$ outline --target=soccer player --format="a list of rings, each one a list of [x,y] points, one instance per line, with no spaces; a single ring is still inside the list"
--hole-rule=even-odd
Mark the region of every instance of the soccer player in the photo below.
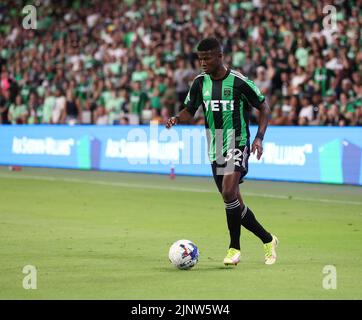
[[[211,163],[214,180],[225,204],[227,221],[230,237],[230,244],[224,261],[224,265],[237,265],[240,261],[240,233],[241,225],[256,235],[264,243],[265,265],[275,264],[276,259],[276,248],[278,244],[278,239],[267,231],[263,227],[256,219],[252,211],[244,203],[240,194],[239,186],[248,171],[248,160],[250,153],[250,146],[249,117],[252,107],[259,109],[259,124],[257,133],[252,145],[251,153],[257,153],[257,160],[261,157],[263,151],[262,143],[267,126],[270,113],[270,109],[263,96],[253,82],[241,74],[226,67],[223,62],[223,53],[221,45],[216,38],[205,38],[197,45],[197,53],[203,72],[195,77],[184,103],[185,107],[175,116],[168,119],[166,123],[166,128],[170,128],[174,125],[179,124],[189,123],[200,105],[202,106],[205,117],[206,134],[208,142],[208,152]]]

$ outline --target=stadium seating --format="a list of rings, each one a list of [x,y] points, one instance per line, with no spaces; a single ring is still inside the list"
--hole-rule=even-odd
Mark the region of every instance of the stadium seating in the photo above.
[[[327,8],[324,1],[268,1],[256,0],[244,2],[230,1],[105,1],[95,0],[70,2],[72,1],[43,1],[37,8],[37,29],[25,29],[19,22],[19,9],[10,0],[1,4],[2,11],[10,14],[0,16],[0,68],[1,72],[0,103],[0,123],[27,124],[40,123],[87,123],[117,125],[124,116],[132,119],[131,123],[148,122],[155,116],[157,123],[164,123],[168,115],[173,114],[181,108],[190,83],[199,70],[195,47],[204,36],[216,36],[223,43],[226,64],[251,78],[265,95],[272,110],[271,125],[309,125],[362,126],[362,57],[361,42],[362,18],[360,1],[339,1]],[[202,113],[198,113],[193,124],[203,124]],[[251,122],[257,122],[258,113],[254,111]]]

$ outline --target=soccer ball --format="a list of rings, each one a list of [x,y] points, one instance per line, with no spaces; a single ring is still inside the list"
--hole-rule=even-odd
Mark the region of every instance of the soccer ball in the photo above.
[[[193,267],[197,264],[199,255],[199,251],[196,245],[191,241],[183,239],[184,240],[179,240],[172,244],[169,250],[169,259],[172,264],[176,267],[184,270],[189,269]]]

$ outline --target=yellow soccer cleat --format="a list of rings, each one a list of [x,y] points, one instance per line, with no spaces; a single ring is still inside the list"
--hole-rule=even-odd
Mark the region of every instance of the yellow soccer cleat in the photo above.
[[[229,265],[237,265],[240,261],[240,257],[241,255],[240,250],[232,248],[229,248],[227,252],[227,254],[223,261],[226,266]]]
[[[276,247],[277,247],[279,242],[276,236],[272,235],[273,239],[271,242],[264,244],[265,260],[265,264],[267,265],[271,265],[275,263],[276,261],[277,256],[276,253]]]

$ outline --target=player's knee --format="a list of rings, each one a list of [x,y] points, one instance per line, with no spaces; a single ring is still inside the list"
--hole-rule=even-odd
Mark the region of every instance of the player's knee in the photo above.
[[[237,192],[234,190],[230,188],[224,188],[222,191],[222,195],[225,202],[229,202],[235,200],[237,197]]]
[[[239,196],[238,195],[239,202],[241,207],[243,208],[245,204],[244,205],[243,199]]]

